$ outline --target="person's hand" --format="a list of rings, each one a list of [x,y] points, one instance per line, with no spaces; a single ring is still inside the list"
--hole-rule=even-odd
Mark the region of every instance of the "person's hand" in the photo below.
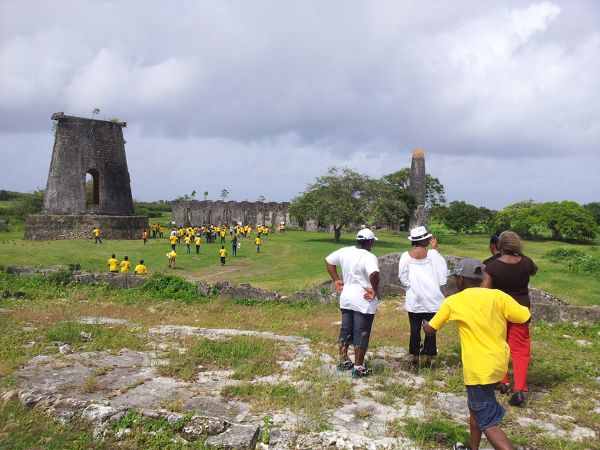
[[[369,302],[376,298],[377,296],[376,292],[371,288],[365,288],[365,292],[364,296],[363,296],[365,300],[369,301]]]
[[[430,244],[434,249],[439,250],[439,246],[438,242],[436,238],[432,236],[430,239]]]
[[[341,293],[343,289],[344,285],[344,284],[343,280],[339,279],[334,281],[335,289],[337,293]]]

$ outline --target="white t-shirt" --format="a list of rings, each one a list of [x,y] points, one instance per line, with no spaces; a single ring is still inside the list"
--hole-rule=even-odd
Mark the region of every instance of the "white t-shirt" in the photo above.
[[[398,276],[401,282],[407,289],[406,294],[405,309],[410,312],[420,313],[429,312],[437,312],[441,304],[445,299],[439,287],[445,285],[447,281],[448,271],[445,259],[434,249],[429,249],[425,259],[415,259],[410,256],[408,252],[404,252],[401,256],[399,263],[399,269]]]
[[[369,278],[369,275],[374,272],[379,272],[378,262],[377,257],[367,250],[354,247],[346,247],[338,250],[327,256],[326,261],[330,264],[341,267],[344,285],[340,298],[340,308],[353,310],[368,314],[375,314],[379,300],[376,298],[370,301],[366,300],[364,296],[366,288],[372,288]]]

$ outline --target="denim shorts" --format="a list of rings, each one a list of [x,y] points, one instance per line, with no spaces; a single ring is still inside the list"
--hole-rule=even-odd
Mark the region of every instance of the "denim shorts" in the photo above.
[[[505,409],[496,401],[495,390],[497,383],[484,385],[467,385],[468,406],[475,416],[478,425],[481,431],[483,431],[488,428],[499,424],[505,415]]]

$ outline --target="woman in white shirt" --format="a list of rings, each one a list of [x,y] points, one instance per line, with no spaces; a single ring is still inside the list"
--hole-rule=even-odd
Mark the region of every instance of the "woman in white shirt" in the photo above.
[[[435,335],[425,337],[421,351],[421,324],[424,319],[428,321],[436,314],[444,298],[439,286],[446,285],[448,271],[446,262],[439,252],[439,246],[435,238],[429,233],[425,227],[421,226],[411,229],[409,238],[414,248],[402,254],[399,263],[399,271],[398,276],[401,282],[406,288],[405,310],[407,310],[410,324],[410,336],[409,347],[410,361],[413,366],[418,366],[420,353],[426,354],[428,364],[434,364],[437,351]],[[428,250],[430,243],[433,248]]]

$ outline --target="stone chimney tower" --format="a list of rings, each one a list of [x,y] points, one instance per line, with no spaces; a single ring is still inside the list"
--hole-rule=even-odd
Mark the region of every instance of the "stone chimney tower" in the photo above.
[[[54,113],[51,119],[57,121],[54,146],[45,194],[42,214],[29,216],[26,231],[26,239],[63,239],[89,237],[94,227],[99,227],[104,238],[131,239],[138,237],[141,230],[147,227],[147,217],[135,216],[122,129],[126,126],[125,122],[117,122],[69,116],[59,113]],[[86,176],[90,183],[87,187]]]
[[[417,200],[417,207],[412,214],[409,223],[409,229],[419,226],[428,226],[428,221],[429,217],[428,210],[425,205],[426,201],[426,182],[425,159],[425,153],[424,149],[418,148],[413,150],[409,183],[409,190]]]

